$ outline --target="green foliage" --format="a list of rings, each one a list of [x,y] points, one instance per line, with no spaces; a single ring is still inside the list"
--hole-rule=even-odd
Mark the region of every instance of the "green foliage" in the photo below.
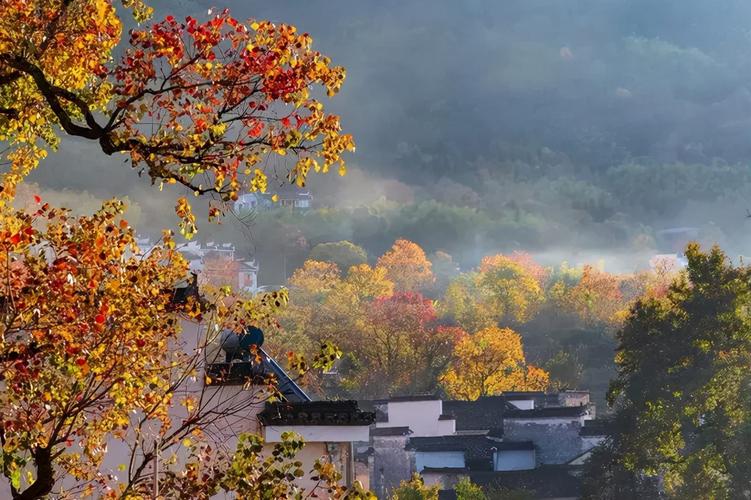
[[[463,477],[454,487],[455,492],[458,500],[488,500],[488,498],[480,487],[474,483],[467,477]]]
[[[345,274],[350,267],[357,265],[362,264],[367,262],[368,258],[367,254],[363,248],[348,241],[344,241],[321,243],[314,246],[308,256],[308,260],[314,260],[334,263]]]
[[[589,493],[592,498],[618,498],[610,495],[632,485],[634,476],[661,477],[666,494],[672,498],[739,498],[748,490],[749,459],[751,448],[748,431],[751,420],[751,375],[748,368],[751,363],[751,316],[749,310],[751,295],[751,269],[743,267],[733,267],[717,246],[704,254],[696,244],[687,249],[688,267],[685,275],[674,283],[668,296],[663,299],[650,298],[638,302],[618,335],[617,377],[611,384],[609,399],[615,410],[615,432],[599,459],[591,464],[588,474],[589,484],[600,485]]]
[[[583,373],[583,366],[575,352],[559,351],[542,366],[547,370],[550,375],[551,385],[554,390],[559,391],[569,389],[575,389],[580,387]]]
[[[392,492],[390,499],[393,500],[438,500],[438,495],[439,487],[436,485],[429,487],[425,486],[424,481],[420,475],[415,473],[409,481],[402,481],[398,487]]]

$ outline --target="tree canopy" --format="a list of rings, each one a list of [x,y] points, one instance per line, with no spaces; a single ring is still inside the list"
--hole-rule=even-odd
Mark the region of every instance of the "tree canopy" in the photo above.
[[[591,462],[588,484],[591,498],[618,498],[618,491],[639,492],[655,488],[657,477],[670,498],[735,498],[748,492],[751,464],[748,460],[751,422],[751,393],[748,367],[751,363],[751,318],[747,312],[751,296],[751,275],[748,267],[734,267],[717,247],[705,253],[696,245],[690,245],[686,253],[688,264],[685,274],[675,281],[665,298],[646,298],[636,303],[618,336],[617,376],[611,385],[609,399],[615,411],[613,434]]]
[[[132,165],[156,182],[180,183],[196,194],[215,193],[223,200],[234,200],[243,191],[266,191],[271,163],[266,155],[296,157],[285,178],[304,186],[309,171],[325,172],[338,163],[341,174],[345,172],[342,153],[355,148],[351,136],[341,133],[338,116],[326,113],[320,101],[312,96],[313,87],[320,86],[330,95],[337,93],[344,79],[345,71],[312,48],[312,38],[291,26],[263,21],[240,22],[224,10],[204,22],[188,16],[183,22],[172,17],[131,30],[127,41],[122,41],[122,22],[111,0],[12,1],[4,5],[0,28],[0,135],[11,147],[4,153],[12,168],[1,180],[6,196],[51,148],[59,146],[58,132],[98,142],[104,154],[126,153]],[[186,199],[180,198],[176,208],[184,235],[191,236],[195,231],[195,221]],[[145,21],[151,12],[141,0],[122,2],[132,9],[137,20]],[[117,47],[123,54],[116,63],[112,55]],[[222,211],[214,206],[209,216],[214,217]]]

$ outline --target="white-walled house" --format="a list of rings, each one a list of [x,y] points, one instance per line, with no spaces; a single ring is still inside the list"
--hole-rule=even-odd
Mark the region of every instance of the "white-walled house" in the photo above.
[[[499,396],[483,397],[475,401],[445,401],[433,396],[398,397],[371,403],[376,412],[376,426],[371,430],[370,453],[368,459],[371,489],[380,497],[387,497],[399,483],[415,472],[420,473],[427,484],[449,489],[462,477],[467,476],[484,484],[511,485],[524,485],[554,498],[558,487],[562,498],[567,498],[578,489],[577,469],[581,467],[576,460],[599,443],[603,436],[604,425],[593,425],[595,412],[587,391],[566,391],[558,393],[530,392],[509,392]],[[548,476],[556,479],[548,484]]]

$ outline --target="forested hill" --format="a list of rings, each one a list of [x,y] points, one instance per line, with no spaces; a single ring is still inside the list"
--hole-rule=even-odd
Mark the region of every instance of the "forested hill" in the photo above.
[[[313,183],[319,201],[358,204],[375,194],[403,203],[433,200],[442,204],[477,209],[492,219],[518,218],[522,227],[543,220],[546,227],[521,231],[543,236],[521,237],[515,234],[496,238],[523,250],[582,250],[624,248],[637,235],[676,226],[704,227],[734,256],[745,252],[744,214],[748,205],[751,152],[751,66],[750,3],[739,0],[584,0],[579,2],[470,0],[461,2],[410,1],[352,2],[348,0],[294,1],[225,1],[238,18],[254,17],[289,23],[314,35],[315,46],[347,69],[347,81],[331,108],[341,114],[344,128],[355,136],[358,148],[349,165],[365,172],[366,182],[332,182],[330,192]],[[65,150],[34,177],[43,187],[60,188],[55,161],[79,174],[68,188],[88,191],[101,199],[111,196],[121,177],[118,158],[93,161],[84,144]],[[145,182],[127,187],[129,198],[141,207],[155,232],[171,223],[172,207],[155,203]],[[160,0],[155,3],[157,19],[178,7],[182,15],[204,16],[215,4],[206,0]],[[381,246],[398,237],[412,234],[387,234]],[[582,235],[570,242],[573,228]]]

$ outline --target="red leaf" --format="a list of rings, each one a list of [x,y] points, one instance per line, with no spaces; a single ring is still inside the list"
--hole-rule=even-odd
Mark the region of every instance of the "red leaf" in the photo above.
[[[42,199],[39,195],[34,195],[33,197],[35,202],[38,204],[41,203]]]
[[[98,314],[95,318],[95,322],[99,324],[101,324],[105,322],[105,316],[102,314]]]

